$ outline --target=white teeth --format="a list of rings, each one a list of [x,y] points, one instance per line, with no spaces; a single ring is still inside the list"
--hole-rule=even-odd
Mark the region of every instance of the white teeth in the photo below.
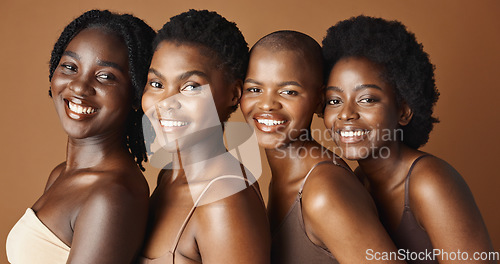
[[[257,122],[261,124],[263,124],[267,126],[274,126],[282,124],[286,122],[285,120],[278,121],[278,120],[261,119],[257,119]]]
[[[364,135],[368,133],[370,131],[358,130],[356,131],[340,131],[340,135],[343,137],[348,137],[359,136],[357,137]]]
[[[72,102],[68,102],[69,109],[74,112],[80,114],[90,114],[96,112],[96,109],[95,109],[91,107],[84,107],[80,105],[78,105]]]
[[[188,124],[187,122],[178,121],[166,120],[160,120],[160,124],[165,127],[179,127],[184,126]]]

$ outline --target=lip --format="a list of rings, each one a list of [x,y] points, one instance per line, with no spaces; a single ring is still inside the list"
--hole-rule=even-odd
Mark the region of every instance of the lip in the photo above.
[[[65,111],[68,117],[74,120],[78,121],[93,117],[94,116],[98,113],[99,109],[99,108],[93,105],[86,101],[73,97],[69,97],[71,98],[65,98],[63,99],[65,106]]]
[[[339,128],[335,130],[335,133],[338,138],[340,142],[347,144],[353,144],[358,143],[364,140],[371,132],[371,131],[372,130],[355,127],[342,127],[344,128]]]
[[[254,122],[256,128],[263,132],[268,133],[273,133],[285,127],[289,124],[289,120],[288,120],[282,115],[274,113],[262,113],[258,114],[254,114],[252,118]]]

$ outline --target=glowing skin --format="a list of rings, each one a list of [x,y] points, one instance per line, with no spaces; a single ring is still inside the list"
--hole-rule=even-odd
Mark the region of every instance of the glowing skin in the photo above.
[[[304,59],[295,55],[293,51],[284,51],[274,52],[264,48],[255,48],[252,53],[252,64],[250,64],[244,86],[241,102],[241,109],[248,123],[256,128],[257,137],[260,145],[267,149],[272,149],[285,146],[309,129],[314,112],[320,108],[321,100],[318,96],[321,84],[308,77],[315,74],[309,68],[297,69],[288,65],[304,64]]]
[[[346,58],[336,63],[331,72],[326,90],[326,103],[324,119],[325,125],[332,134],[334,141],[342,150],[346,159],[355,160],[368,157],[373,151],[377,152],[381,147],[393,145],[394,140],[385,140],[384,134],[396,131],[404,121],[400,117],[401,113],[395,102],[395,95],[392,88],[381,77],[381,73],[377,66],[366,59],[356,58]]]

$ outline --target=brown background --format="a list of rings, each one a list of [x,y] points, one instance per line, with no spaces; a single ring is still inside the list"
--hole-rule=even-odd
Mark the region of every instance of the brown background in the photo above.
[[[432,132],[430,141],[424,149],[446,160],[460,172],[469,184],[485,220],[496,251],[500,248],[500,217],[499,206],[500,180],[498,170],[500,114],[496,104],[500,97],[499,75],[500,51],[500,1],[495,0],[437,1],[430,0],[408,1],[351,1],[310,1],[286,0],[222,1],[194,0],[178,2],[170,0],[148,1],[121,0],[45,1],[1,0],[0,5],[0,63],[1,89],[0,110],[2,148],[0,159],[2,171],[0,178],[0,246],[4,248],[4,241],[10,229],[27,208],[41,195],[47,177],[52,168],[64,159],[66,139],[47,93],[48,86],[48,61],[52,46],[65,25],[84,11],[95,8],[132,13],[148,22],[154,29],[158,29],[172,16],[190,8],[214,10],[238,24],[250,45],[263,35],[279,29],[292,29],[304,32],[321,41],[328,27],[340,20],[356,15],[363,14],[399,20],[406,24],[423,44],[437,68],[436,77],[441,96],[435,111],[441,121]],[[261,186],[266,197],[269,177],[267,162],[263,160],[264,171]],[[154,185],[157,170],[149,166],[145,176]],[[4,250],[0,248],[0,262],[7,263]],[[322,121],[315,120],[315,128],[323,128]],[[232,120],[242,120],[239,110]]]

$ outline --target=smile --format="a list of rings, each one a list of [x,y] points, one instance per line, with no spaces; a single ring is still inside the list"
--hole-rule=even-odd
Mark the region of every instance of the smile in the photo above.
[[[262,119],[256,119],[256,120],[259,124],[263,124],[267,126],[274,126],[282,124],[286,122],[286,120],[278,120]]]
[[[74,112],[78,114],[91,114],[97,111],[95,108],[83,106],[78,104],[76,104],[70,101],[68,101],[68,106],[71,111]]]
[[[171,120],[160,120],[160,122],[161,126],[166,127],[180,127],[188,125],[188,122],[179,121]]]
[[[348,131],[343,130],[338,133],[343,137],[359,137],[367,134],[371,131],[364,130],[350,131]]]

